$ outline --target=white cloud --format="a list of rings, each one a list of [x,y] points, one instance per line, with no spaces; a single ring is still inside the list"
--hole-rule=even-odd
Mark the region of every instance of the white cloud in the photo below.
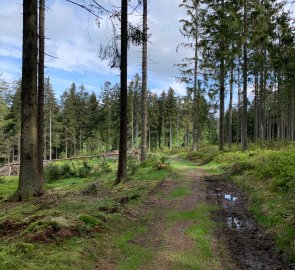
[[[118,76],[119,70],[112,70],[108,67],[106,62],[102,62],[98,56],[98,46],[107,40],[110,30],[106,21],[102,22],[101,30],[98,28],[93,17],[83,10],[63,0],[50,0],[46,3],[50,8],[46,13],[46,36],[50,39],[46,41],[46,49],[48,54],[58,57],[58,60],[46,56],[46,63],[49,75],[51,68],[67,71],[74,71],[84,74],[90,71],[101,77],[108,76]],[[179,94],[184,93],[184,87],[174,81],[177,74],[177,69],[174,65],[179,62],[189,52],[176,53],[176,47],[182,40],[179,31],[179,19],[185,16],[185,12],[178,7],[180,1],[162,0],[160,1],[150,1],[149,12],[149,30],[152,35],[149,46],[149,85],[159,85],[155,88],[162,88],[166,89],[170,86],[173,86]],[[0,0],[1,9],[0,12],[0,56],[7,56],[20,59],[21,55],[22,33],[22,7],[19,3],[14,1]],[[136,73],[141,73],[141,47],[131,47],[129,51],[129,74],[131,78]],[[133,21],[140,19],[137,15],[129,18]],[[15,73],[20,72],[18,67]],[[87,84],[87,80],[83,83]]]

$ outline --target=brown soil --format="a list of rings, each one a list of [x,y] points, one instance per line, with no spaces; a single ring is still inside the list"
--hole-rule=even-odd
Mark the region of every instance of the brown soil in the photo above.
[[[160,187],[158,187],[158,194],[150,198],[146,207],[141,211],[145,212],[150,208],[157,209],[155,215],[147,225],[149,229],[147,232],[137,237],[133,242],[144,247],[148,247],[152,250],[154,260],[148,265],[143,266],[141,270],[155,269],[168,270],[177,268],[171,258],[171,254],[181,253],[190,250],[194,247],[195,243],[185,232],[193,223],[192,221],[183,221],[171,222],[167,217],[167,213],[175,211],[189,211],[194,209],[198,203],[204,203],[206,200],[206,184],[200,178],[206,173],[202,170],[187,170],[181,182],[181,186],[187,186],[191,192],[190,194],[171,200],[167,199],[167,195],[179,187],[180,183],[170,179],[162,183]],[[213,249],[216,246],[212,243]],[[230,270],[235,268],[226,268]],[[215,250],[217,256],[218,251]]]
[[[210,181],[208,185],[208,199],[213,202],[221,206],[221,210],[215,212],[213,218],[217,221],[224,225],[217,233],[218,238],[226,241],[231,252],[241,269],[262,270],[280,270],[295,269],[294,265],[289,264],[283,254],[276,249],[274,240],[265,230],[262,226],[258,225],[248,210],[249,201],[245,193],[232,183],[223,181]]]

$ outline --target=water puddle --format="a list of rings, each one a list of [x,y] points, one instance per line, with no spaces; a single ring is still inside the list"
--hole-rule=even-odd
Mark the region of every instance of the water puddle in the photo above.
[[[236,217],[227,217],[226,221],[227,227],[231,229],[235,229],[240,230],[246,227],[247,227],[248,223]]]
[[[230,194],[224,194],[224,199],[228,201],[237,201],[238,198]]]

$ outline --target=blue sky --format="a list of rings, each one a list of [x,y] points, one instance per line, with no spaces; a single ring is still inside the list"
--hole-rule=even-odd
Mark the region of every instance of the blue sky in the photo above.
[[[114,83],[119,82],[119,71],[109,68],[106,62],[102,62],[98,56],[99,45],[107,42],[110,31],[110,24],[107,20],[103,20],[99,29],[93,16],[64,0],[47,0],[48,9],[46,13],[46,38],[46,52],[51,55],[59,57],[57,60],[46,56],[46,76],[50,76],[57,97],[74,82],[79,85],[83,83],[88,90],[99,94],[101,88],[106,80]],[[181,0],[161,0],[157,1],[149,1],[149,30],[152,34],[149,46],[148,87],[156,93],[171,87],[180,95],[186,94],[186,86],[175,81],[175,77],[179,74],[174,64],[180,63],[182,58],[191,56],[191,51],[182,50],[176,54],[176,48],[178,44],[184,41],[179,32],[180,25],[179,20],[185,16],[185,11],[178,7]],[[21,0],[0,0],[0,72],[6,81],[11,83],[21,77],[22,31],[22,9]],[[141,73],[141,55],[139,47],[130,47],[129,52],[129,81],[137,73]],[[141,16],[135,16],[128,18],[135,23]],[[119,0],[112,0],[113,3],[119,5]],[[250,94],[252,86],[248,85]],[[237,96],[235,87],[235,101]]]
[[[46,52],[51,55],[57,56],[58,60],[46,56],[46,76],[50,76],[55,91],[58,96],[74,82],[78,84],[84,84],[89,91],[93,91],[98,94],[105,81],[119,82],[119,71],[109,68],[106,62],[102,62],[98,56],[99,44],[107,42],[110,24],[105,19],[99,29],[93,17],[86,12],[64,0],[47,0],[48,9],[46,13],[46,36],[50,39],[46,43]],[[174,64],[179,63],[183,57],[188,56],[189,52],[176,53],[176,46],[183,41],[179,33],[179,20],[185,15],[183,10],[178,8],[179,1],[161,0],[163,1],[150,1],[149,14],[150,32],[153,33],[149,47],[149,88],[156,92],[173,87],[179,95],[185,94],[185,86],[176,82],[177,70]],[[0,70],[5,80],[11,83],[21,77],[22,27],[22,9],[21,0],[0,0]],[[129,52],[129,81],[137,73],[141,73],[141,56],[139,47],[130,47]],[[134,16],[129,19],[135,22],[140,16]],[[113,3],[119,2],[114,0]]]

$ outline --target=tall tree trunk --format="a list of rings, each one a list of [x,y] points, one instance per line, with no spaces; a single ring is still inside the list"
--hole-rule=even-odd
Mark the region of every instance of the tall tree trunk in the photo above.
[[[150,154],[151,150],[151,133],[150,124],[148,127],[148,148],[150,150],[148,150]]]
[[[295,96],[294,91],[295,90],[291,91],[291,113],[290,117],[291,123],[291,141],[294,141],[294,120],[295,116],[294,118],[295,110]],[[291,82],[292,84],[291,77],[291,73],[289,78],[290,82],[289,87],[291,87]]]
[[[38,176],[40,181],[44,183],[43,168],[43,164],[44,142],[44,71],[45,49],[45,0],[39,0],[39,40],[38,38],[39,44],[39,52],[38,57],[39,55],[38,68],[38,117],[37,121],[38,125],[37,127],[38,137]]]
[[[135,134],[136,144],[136,148],[138,148],[139,142],[138,144],[139,138],[139,126],[138,111],[136,114],[136,119],[135,124],[136,122],[135,127]]]
[[[233,111],[232,111],[233,93],[233,86],[234,78],[233,74],[234,70],[233,63],[231,63],[230,74],[230,93],[229,110],[229,124],[228,129],[229,127],[228,134],[228,144],[231,149],[232,143],[232,124],[233,120],[232,117]]]
[[[247,96],[247,85],[248,75],[247,77],[248,69],[248,64],[247,45],[247,41],[248,25],[247,20],[248,8],[247,4],[248,6],[247,0],[245,0],[244,7],[244,39],[245,37],[243,52],[244,50],[243,63],[243,105],[242,126],[242,150],[244,151],[248,149],[247,142],[248,138],[247,137],[247,105],[248,101]]]
[[[199,144],[198,137],[198,132],[199,134],[198,126],[199,118],[198,101],[197,103],[198,95],[198,38],[199,34],[198,15],[198,7],[199,3],[197,3],[196,6],[195,27],[195,43],[194,54],[195,52],[194,59],[194,68],[193,89],[193,137],[193,141],[192,150],[194,151],[198,150],[198,142]]]
[[[33,196],[38,196],[43,193],[43,183],[38,176],[38,156],[37,123],[37,114],[38,110],[37,105],[37,30],[37,0],[23,0],[23,41],[22,84],[21,99],[22,103],[21,110],[21,159],[19,181],[18,189],[15,197],[20,200],[26,200]]]
[[[169,144],[170,150],[172,150],[173,142],[173,138],[172,127],[172,123],[171,116],[170,114],[169,125]]]
[[[50,118],[49,121],[50,119],[49,124],[49,160],[52,160],[52,112],[50,108],[50,114],[49,116]]]
[[[121,88],[120,95],[120,136],[119,155],[118,172],[115,184],[119,184],[121,181],[125,181],[127,178],[127,102],[128,104],[127,95],[127,72],[128,66],[127,68],[128,62],[128,1],[124,0],[121,0],[121,61],[120,66],[121,70],[120,77],[120,84]]]
[[[111,108],[108,104],[108,136],[107,151],[111,151],[112,146],[111,137]]]
[[[281,87],[281,83],[280,72],[278,72],[277,79],[277,116],[276,120],[277,124],[277,140],[282,139],[282,120],[281,122],[282,109],[281,102],[282,104]]]
[[[147,37],[148,33],[147,16],[147,0],[143,0],[143,36],[144,34],[142,53],[142,119],[141,150],[141,160],[142,162],[146,160],[147,156],[147,103]]]
[[[264,132],[263,123],[263,119],[264,109],[263,111],[264,103],[264,97],[263,76],[263,71],[264,67],[262,57],[262,51],[261,53],[260,67],[259,74],[260,72],[259,85],[259,100],[258,98],[259,104],[259,117],[258,121],[259,125],[259,139],[262,140],[264,139]]]
[[[44,126],[44,136],[43,134],[44,140],[44,145],[43,149],[44,147],[43,154],[43,159],[46,160],[47,158],[47,133],[46,135],[47,129],[45,123]]]
[[[18,139],[18,161],[17,159],[18,163],[20,163],[21,153],[21,137],[19,134]]]
[[[165,116],[163,111],[162,122],[162,129],[163,133],[162,131],[163,135],[162,133],[163,139],[162,137],[163,142],[162,143],[162,147],[165,148],[166,146],[166,137],[165,122]]]
[[[240,117],[241,111],[240,113],[241,105],[241,92],[240,75],[240,66],[239,64],[238,71],[238,104],[237,121],[237,141],[238,145],[240,143],[241,131],[241,126]]]
[[[132,149],[134,148],[134,105],[133,96],[133,92],[131,92],[132,101],[131,102],[131,133]]]
[[[255,75],[254,90],[255,94],[254,99],[254,141],[257,142],[258,140],[259,129],[258,118],[259,113],[258,110],[258,72],[259,71],[255,70]]]
[[[221,59],[220,68],[220,106],[219,125],[219,150],[222,151],[224,150],[224,106],[225,88],[225,67],[224,58]]]

